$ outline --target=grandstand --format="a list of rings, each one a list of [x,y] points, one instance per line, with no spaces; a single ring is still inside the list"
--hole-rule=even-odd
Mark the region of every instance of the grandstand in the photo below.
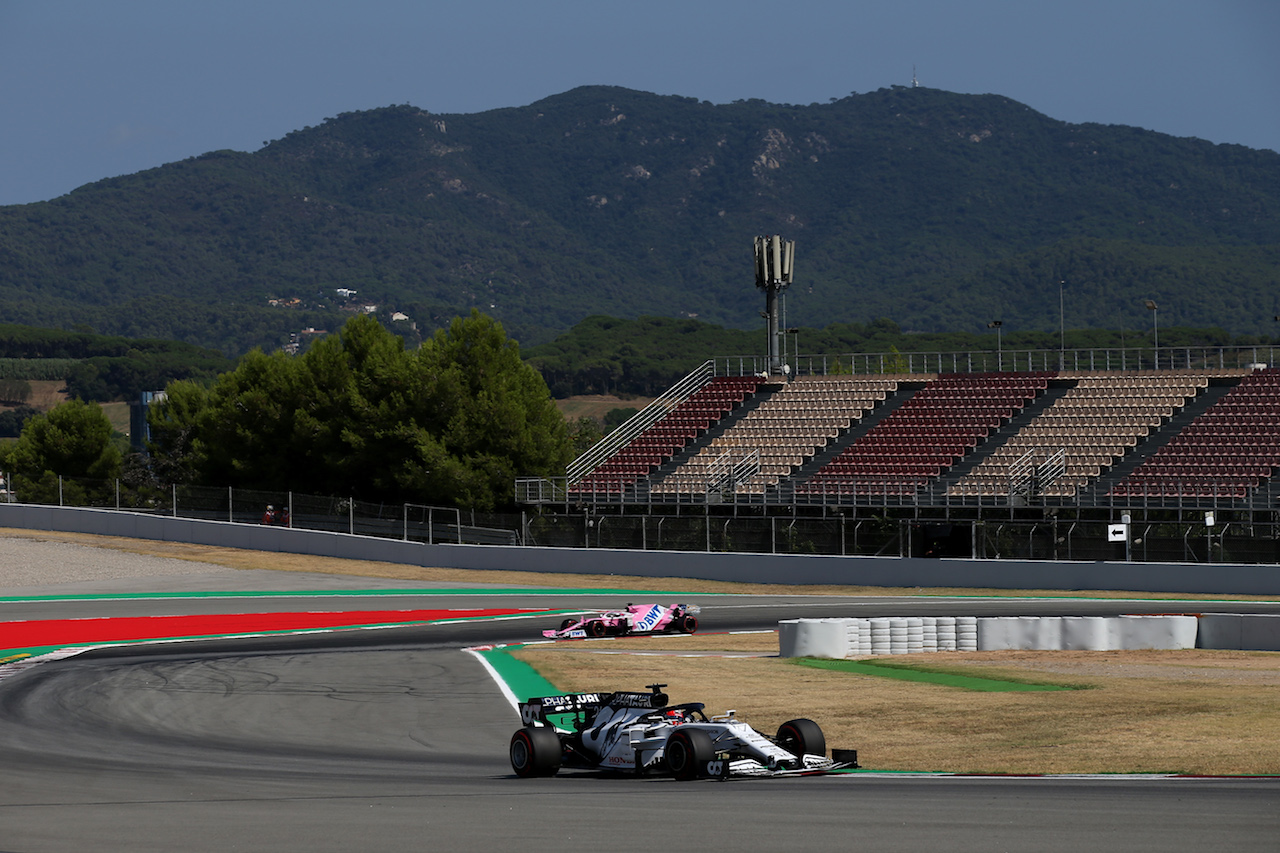
[[[1234,368],[1223,358],[1186,358],[1186,367],[1158,369],[1080,369],[1078,353],[1070,369],[971,371],[825,373],[811,368],[803,376],[767,375],[751,359],[709,361],[571,465],[562,484],[517,493],[525,502],[660,507],[670,505],[1030,507],[1160,505],[1274,507],[1272,477],[1280,461],[1280,370],[1251,361]]]
[[[1280,367],[1280,347],[1168,351],[1038,351],[1025,353],[870,354],[796,359],[791,370],[771,374],[769,360],[744,357],[709,360],[568,467],[565,478],[517,480],[516,502],[536,509],[525,537],[546,543],[651,549],[1052,559],[1280,562]],[[1109,524],[1125,522],[1124,543],[1108,539]]]

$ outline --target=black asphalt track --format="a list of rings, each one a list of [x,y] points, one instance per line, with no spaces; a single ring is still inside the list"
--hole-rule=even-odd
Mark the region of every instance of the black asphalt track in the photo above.
[[[690,783],[566,772],[551,779],[517,780],[510,772],[505,746],[519,719],[466,645],[533,638],[558,618],[138,647],[83,655],[34,668],[0,683],[0,851],[142,851],[669,850],[1125,850],[1276,850],[1280,833],[1280,781],[1239,779],[1051,779],[858,776]],[[772,627],[782,617],[837,615],[1150,612],[1277,609],[1275,605],[1235,606],[985,600],[686,596],[702,605],[704,630]],[[591,608],[619,605],[616,595],[558,596],[503,592],[493,596],[449,595],[305,599],[149,599],[3,603],[0,619],[68,618],[72,616],[499,605]],[[374,586],[366,579],[350,578],[350,589]]]

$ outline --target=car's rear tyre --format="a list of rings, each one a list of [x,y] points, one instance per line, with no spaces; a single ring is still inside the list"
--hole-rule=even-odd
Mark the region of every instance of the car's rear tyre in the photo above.
[[[562,748],[558,735],[551,727],[527,726],[515,732],[511,739],[509,751],[512,768],[517,775],[523,778],[555,775],[561,766]]]
[[[601,620],[594,620],[586,624],[586,631],[588,635],[594,638],[599,638],[605,636],[606,632],[606,626]]]
[[[821,729],[817,723],[809,719],[800,718],[785,722],[778,729],[776,739],[779,745],[798,757],[808,754],[826,757],[826,748],[825,739]]]
[[[678,728],[669,736],[665,749],[665,756],[668,768],[676,780],[686,781],[696,779],[705,772],[705,765],[714,758],[715,750],[710,736],[704,730],[688,728]]]
[[[692,634],[696,632],[698,627],[698,621],[696,617],[687,614],[680,617],[677,624],[680,631],[687,634]]]

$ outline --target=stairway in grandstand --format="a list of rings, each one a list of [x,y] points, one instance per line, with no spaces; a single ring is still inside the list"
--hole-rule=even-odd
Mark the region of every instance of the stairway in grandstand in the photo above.
[[[795,484],[804,482],[814,473],[840,454],[848,447],[868,432],[925,386],[926,381],[901,381],[895,390],[887,395],[881,403],[857,421],[845,432],[792,472],[790,476],[783,479],[770,490],[771,494],[788,503],[795,498]]]
[[[949,489],[998,451],[1014,436],[1076,385],[1075,380],[1049,379],[1046,391],[1030,402],[984,443],[979,445],[929,485],[927,493],[930,499],[941,501],[945,499]]]
[[[578,499],[597,500],[600,496],[614,495],[619,498],[633,489],[636,482],[650,474],[691,442],[696,442],[754,394],[764,380],[756,376],[714,376],[709,361],[615,430],[567,468],[567,494]]]
[[[1046,465],[1051,457],[1062,473],[1036,487],[1035,493],[1053,503],[1076,500],[1078,490],[1085,488],[1144,442],[1209,386],[1210,371],[1159,372],[1073,371],[1057,378],[1075,382],[1071,386],[949,487],[947,496],[989,498],[998,502],[1008,500],[1016,477],[1023,467]]]
[[[1015,373],[943,374],[932,380],[795,488],[796,497],[826,500],[828,496],[857,495],[892,497],[896,500],[912,500],[925,487],[1004,425],[1044,392],[1055,371]]]
[[[1079,491],[1080,499],[1086,501],[1102,499],[1112,487],[1126,478],[1139,466],[1171,441],[1189,424],[1216,403],[1237,384],[1238,378],[1210,379],[1210,384],[1196,397],[1188,401],[1187,405],[1157,431],[1151,434],[1128,454],[1086,487]]]
[[[805,375],[771,388],[759,405],[725,427],[724,431],[679,457],[676,470],[662,470],[652,475],[651,495],[666,500],[697,500],[700,495],[714,501],[743,497],[762,500],[780,482],[878,408],[896,392],[900,380],[895,376]]]
[[[1274,474],[1280,466],[1280,369],[1270,368],[1249,373],[1155,452],[1143,459],[1131,472],[1107,491],[1109,496],[1127,499],[1182,501],[1188,499],[1262,500],[1267,507],[1274,506]]]
[[[678,450],[668,459],[656,467],[646,476],[635,481],[632,487],[631,498],[642,502],[651,499],[653,484],[660,482],[707,448],[711,446],[712,442],[760,406],[778,386],[764,381],[755,388],[755,393],[745,398],[743,402],[683,447]]]

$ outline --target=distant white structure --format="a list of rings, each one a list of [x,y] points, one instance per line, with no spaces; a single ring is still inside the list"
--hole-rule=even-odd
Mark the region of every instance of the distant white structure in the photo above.
[[[354,289],[338,288],[335,291],[339,296],[344,298],[349,299],[356,295],[358,291]]]

